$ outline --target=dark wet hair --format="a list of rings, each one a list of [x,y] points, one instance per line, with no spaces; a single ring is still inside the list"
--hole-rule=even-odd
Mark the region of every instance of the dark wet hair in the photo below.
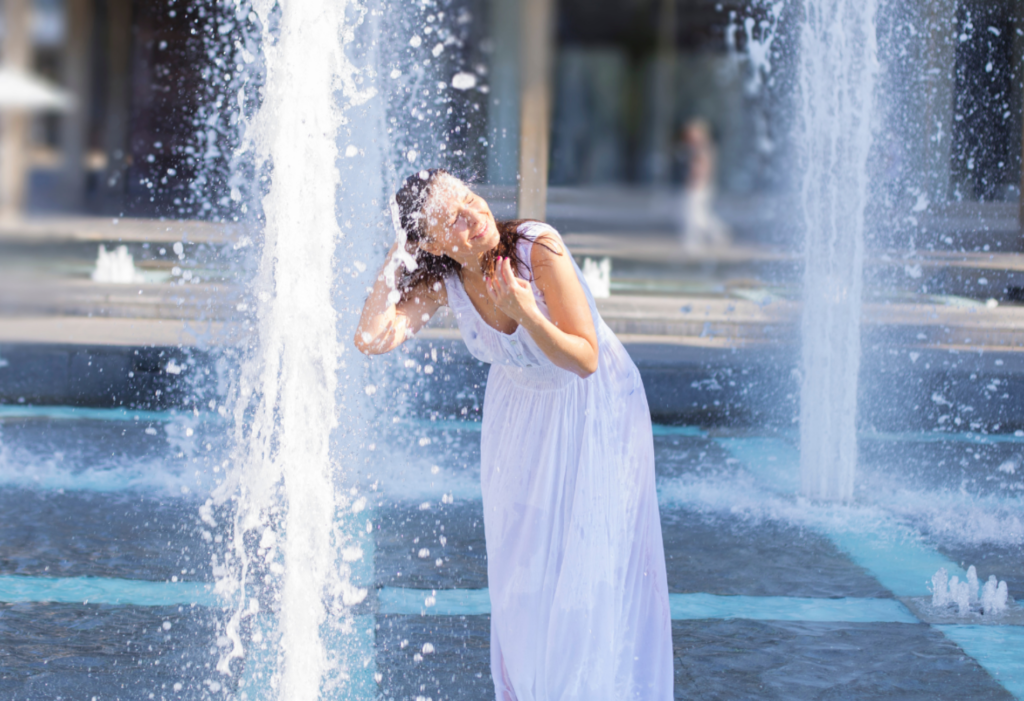
[[[443,176],[455,177],[442,168],[422,170],[409,176],[396,194],[400,226],[404,229],[417,265],[416,270],[410,272],[403,267],[397,279],[398,289],[404,293],[425,281],[439,282],[451,274],[461,275],[461,264],[446,255],[435,256],[419,248],[418,244],[426,235],[426,222],[425,207],[436,183]],[[529,220],[496,221],[500,243],[485,257],[484,266],[488,274],[493,274],[495,260],[498,256],[509,258],[515,271],[520,272],[529,268],[528,262],[520,259],[517,245],[525,236],[519,232],[520,226]]]

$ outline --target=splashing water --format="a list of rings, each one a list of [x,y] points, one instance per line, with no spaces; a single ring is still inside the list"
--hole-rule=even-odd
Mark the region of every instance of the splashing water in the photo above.
[[[803,369],[800,417],[802,490],[808,497],[833,500],[850,500],[853,496],[857,451],[856,437],[857,385],[860,357],[860,323],[864,249],[865,211],[869,195],[868,160],[871,145],[877,53],[876,0],[808,0],[805,20],[801,30],[799,71],[801,132],[796,140],[802,150],[802,191],[805,237],[805,262],[802,365]]]
[[[788,0],[754,0],[742,14],[734,10],[729,13],[725,34],[725,41],[731,69],[742,78],[744,90],[749,100],[748,109],[752,117],[756,151],[763,156],[770,156],[776,149],[776,142],[771,127],[771,90],[776,80],[773,63],[780,46],[780,26]]]
[[[337,373],[344,348],[338,339],[338,315],[334,308],[335,253],[342,234],[336,218],[339,187],[337,135],[344,122],[344,109],[335,102],[339,90],[349,107],[367,100],[372,94],[357,87],[358,72],[345,53],[354,31],[346,19],[359,13],[353,2],[320,0],[260,0],[252,5],[261,25],[265,78],[262,104],[243,141],[243,148],[254,148],[260,172],[272,168],[262,207],[265,218],[262,253],[254,292],[259,301],[259,349],[243,370],[235,409],[237,468],[213,497],[219,504],[234,499],[234,535],[219,570],[218,591],[230,600],[233,612],[223,631],[230,642],[217,667],[223,674],[237,674],[241,665],[257,665],[259,642],[281,652],[280,656],[263,654],[271,668],[262,673],[265,690],[280,699],[316,699],[333,673],[345,677],[330,658],[324,638],[326,624],[338,622],[353,599],[340,553],[346,543],[335,516],[347,497],[336,492],[337,471],[331,448],[331,434],[337,423]],[[213,521],[209,502],[200,516]]]
[[[764,16],[759,20],[752,16],[743,17],[742,22],[735,11],[730,12],[725,34],[726,47],[728,54],[733,60],[742,59],[750,66],[743,85],[748,95],[759,96],[771,78],[773,48],[778,38],[778,27],[787,0],[761,0],[752,4],[748,10]],[[744,52],[740,53],[737,41],[737,36],[743,36]]]
[[[967,573],[967,581],[961,582],[957,576],[949,577],[945,568],[941,568],[932,576],[932,607],[940,609],[955,606],[958,617],[964,617],[979,612],[986,616],[997,616],[1007,611],[1009,598],[1006,581],[999,581],[995,575],[990,575],[983,588],[980,588],[975,566],[971,565]]]
[[[91,274],[91,278],[94,282],[124,284],[146,282],[144,278],[135,267],[133,258],[125,245],[119,246],[109,252],[102,243],[98,248],[98,255],[95,268]]]

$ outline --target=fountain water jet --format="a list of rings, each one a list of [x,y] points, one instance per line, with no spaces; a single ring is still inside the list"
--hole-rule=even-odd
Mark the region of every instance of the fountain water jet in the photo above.
[[[849,501],[853,496],[857,453],[856,430],[858,373],[860,361],[860,325],[866,210],[869,195],[868,160],[871,147],[877,65],[876,0],[807,0],[799,47],[800,130],[796,142],[802,150],[802,197],[805,250],[802,373],[800,420],[802,492],[810,498]]]
[[[259,172],[268,172],[270,184],[261,203],[265,222],[255,295],[258,300],[258,350],[243,369],[235,411],[237,467],[214,497],[235,500],[235,529],[217,588],[231,599],[234,611],[224,630],[232,645],[217,666],[222,673],[232,674],[231,660],[245,657],[245,665],[258,664],[245,648],[261,643],[282,651],[263,673],[263,691],[281,699],[317,699],[334,676],[346,676],[329,657],[325,628],[345,615],[344,607],[360,598],[348,583],[339,553],[346,541],[336,518],[347,497],[336,492],[337,469],[330,435],[338,423],[337,375],[342,354],[334,296],[336,249],[343,235],[338,224],[338,134],[344,123],[344,109],[336,98],[340,91],[348,107],[366,101],[372,93],[357,86],[358,72],[345,53],[354,31],[346,13],[357,16],[355,2],[319,0],[258,0],[252,4],[261,26],[265,79],[261,109],[248,128],[243,148],[254,148]],[[253,622],[272,606],[274,618]]]

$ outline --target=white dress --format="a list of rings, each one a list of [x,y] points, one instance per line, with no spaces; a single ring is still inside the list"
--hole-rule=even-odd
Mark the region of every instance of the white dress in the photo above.
[[[484,400],[481,455],[481,474],[491,610],[491,667],[498,701],[667,701],[673,697],[673,662],[670,615],[664,555],[655,486],[653,442],[649,410],[639,372],[616,337],[600,317],[578,266],[575,272],[586,293],[599,343],[599,369],[585,380],[552,364],[523,327],[505,335],[482,321],[457,275],[445,279],[449,303],[470,353],[491,366]],[[525,223],[518,253],[528,269],[533,238],[543,233],[558,234],[545,224]],[[540,310],[549,317],[541,291],[533,284]],[[530,269],[519,274],[532,281]]]

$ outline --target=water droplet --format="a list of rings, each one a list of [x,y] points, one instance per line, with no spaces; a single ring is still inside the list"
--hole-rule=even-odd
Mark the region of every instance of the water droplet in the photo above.
[[[476,87],[477,81],[477,77],[473,73],[465,72],[459,72],[454,75],[452,79],[452,87],[458,90],[468,90]]]

